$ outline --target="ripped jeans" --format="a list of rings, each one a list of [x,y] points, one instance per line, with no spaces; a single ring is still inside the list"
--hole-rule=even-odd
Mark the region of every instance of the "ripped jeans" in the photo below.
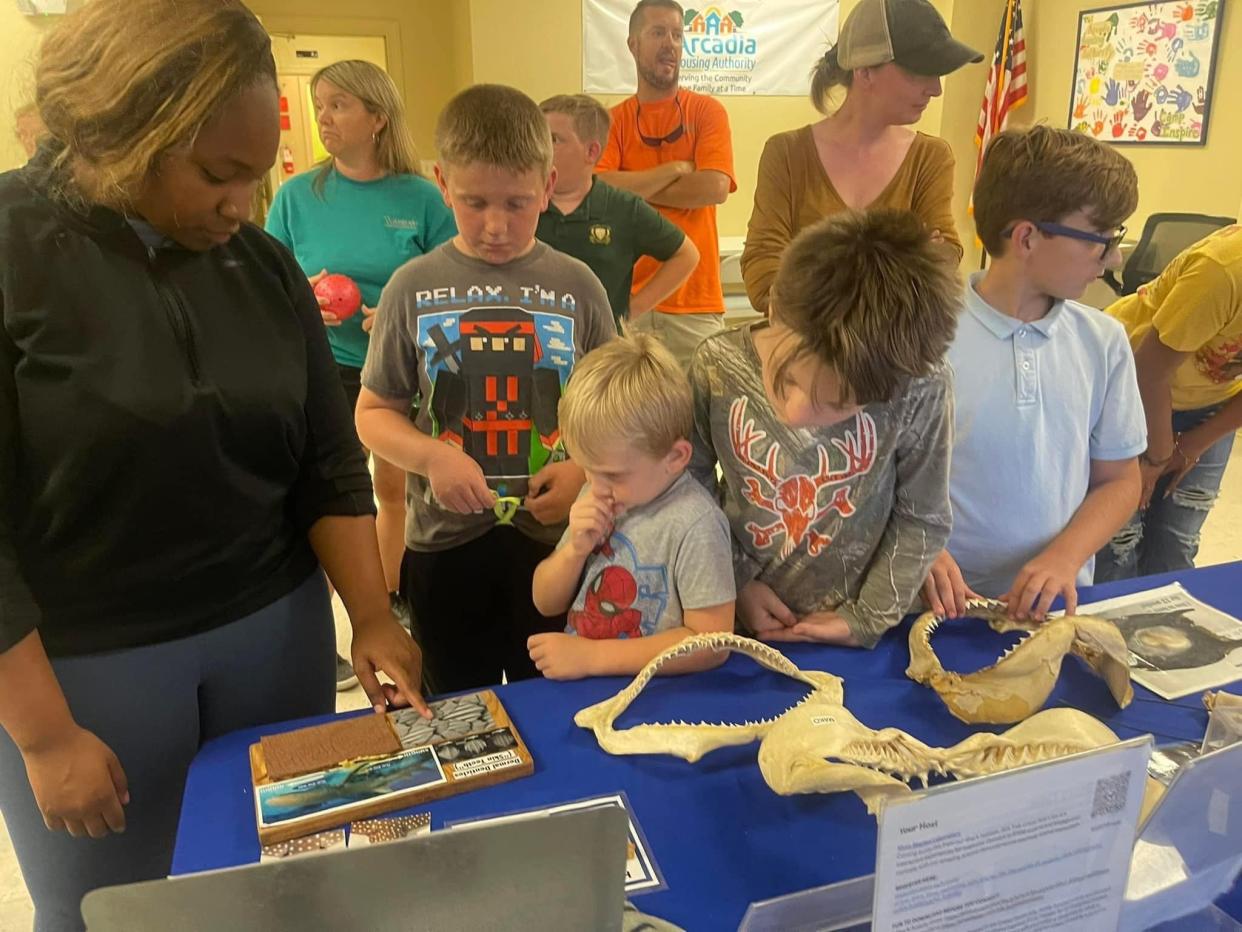
[[[1095,583],[1192,568],[1198,551],[1201,528],[1215,502],[1235,437],[1230,433],[1212,445],[1166,499],[1165,490],[1172,476],[1163,476],[1157,483],[1148,508],[1135,514],[1096,555]],[[1184,432],[1202,423],[1219,410],[1219,405],[1173,412],[1172,425],[1175,432]]]

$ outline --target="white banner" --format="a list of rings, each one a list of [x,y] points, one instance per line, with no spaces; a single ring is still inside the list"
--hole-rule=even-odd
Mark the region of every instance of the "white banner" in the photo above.
[[[715,96],[734,95],[803,96],[809,92],[811,67],[838,36],[839,0],[728,0],[724,4],[697,8],[691,2],[685,8],[684,40],[680,76],[680,87]],[[636,0],[583,0],[583,86],[585,93],[632,94],[636,87],[635,65],[627,47],[628,21]]]

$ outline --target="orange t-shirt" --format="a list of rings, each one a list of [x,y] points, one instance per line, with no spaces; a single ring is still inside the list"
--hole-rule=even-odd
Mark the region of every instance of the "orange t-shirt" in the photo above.
[[[680,89],[672,99],[642,105],[640,114],[636,96],[628,98],[611,110],[612,121],[606,148],[597,165],[596,172],[649,170],[669,161],[692,161],[697,170],[716,170],[730,179],[730,192],[736,191],[730,130],[725,108],[711,97]],[[723,313],[724,305],[719,272],[719,248],[715,206],[684,209],[652,205],[690,238],[700,253],[700,263],[684,284],[656,307],[670,314]],[[635,264],[632,291],[637,292],[651,277],[661,264],[649,257],[643,257]],[[652,147],[640,139],[638,118],[641,114],[641,134],[650,137],[664,137],[675,131],[681,119],[686,130],[678,140]]]

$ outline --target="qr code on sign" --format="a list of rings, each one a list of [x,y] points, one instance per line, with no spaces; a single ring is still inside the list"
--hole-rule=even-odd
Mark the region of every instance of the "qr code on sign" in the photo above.
[[[1131,775],[1127,771],[1112,776],[1098,780],[1096,784],[1092,812],[1092,818],[1104,815],[1109,815],[1121,812],[1126,806]]]

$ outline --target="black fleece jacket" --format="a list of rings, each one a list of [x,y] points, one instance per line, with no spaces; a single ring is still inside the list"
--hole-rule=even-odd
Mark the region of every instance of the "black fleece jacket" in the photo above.
[[[237,620],[293,591],[317,566],[306,532],[322,516],[374,513],[370,480],[312,291],[294,259],[277,241],[248,224],[226,244],[201,253],[175,247],[149,250],[121,214],[99,207],[80,212],[47,195],[46,151],[24,169],[0,175],[0,652],[38,628],[50,656],[90,653],[173,640]]]

